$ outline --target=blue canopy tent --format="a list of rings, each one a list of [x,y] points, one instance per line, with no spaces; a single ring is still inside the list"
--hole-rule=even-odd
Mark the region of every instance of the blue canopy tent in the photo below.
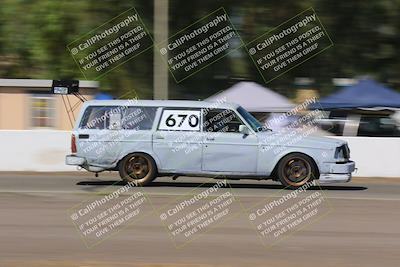
[[[100,92],[101,93],[96,94],[94,97],[95,100],[112,100],[113,98],[113,96],[109,94]]]
[[[400,94],[382,85],[371,79],[362,79],[355,85],[344,88],[338,92],[321,99],[317,102],[309,106],[310,109],[322,109],[326,110],[339,109],[351,109],[364,108],[387,109],[400,108]]]

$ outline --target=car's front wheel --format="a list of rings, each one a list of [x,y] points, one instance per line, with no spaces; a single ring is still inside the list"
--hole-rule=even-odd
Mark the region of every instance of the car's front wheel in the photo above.
[[[313,179],[317,177],[318,170],[315,164],[311,158],[303,154],[299,153],[293,153],[286,156],[281,159],[278,165],[277,174],[280,181],[284,186],[289,188],[294,189],[298,188],[307,183],[312,181]]]
[[[141,153],[133,153],[126,156],[119,164],[119,172],[120,176],[124,181],[129,182],[133,182],[140,186],[144,186],[148,184],[156,178],[157,168],[153,158],[147,154]]]

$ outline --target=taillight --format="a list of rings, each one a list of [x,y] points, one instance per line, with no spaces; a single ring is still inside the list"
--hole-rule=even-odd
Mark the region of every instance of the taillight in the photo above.
[[[76,143],[76,139],[74,134],[72,134],[71,139],[71,153],[77,153]]]

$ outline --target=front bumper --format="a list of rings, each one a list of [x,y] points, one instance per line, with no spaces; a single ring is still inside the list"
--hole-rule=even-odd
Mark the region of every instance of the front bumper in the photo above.
[[[352,177],[352,173],[355,169],[355,163],[352,161],[350,161],[342,164],[336,163],[330,163],[328,167],[330,172],[326,173],[321,173],[320,176],[319,180],[321,184],[336,183],[344,182],[348,182],[350,181]]]
[[[86,159],[82,157],[80,157],[73,155],[67,155],[65,161],[66,165],[82,166],[86,163]]]

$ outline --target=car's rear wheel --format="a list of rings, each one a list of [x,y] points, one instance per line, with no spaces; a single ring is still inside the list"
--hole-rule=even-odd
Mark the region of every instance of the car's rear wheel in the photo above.
[[[157,169],[154,161],[152,157],[146,154],[142,153],[133,153],[126,156],[119,164],[119,172],[120,176],[124,181],[129,182],[133,182],[140,186],[144,186],[148,184],[156,178]]]
[[[284,186],[289,188],[294,189],[298,188],[307,183],[312,181],[317,175],[318,171],[313,160],[309,157],[303,154],[299,153],[293,153],[286,156],[280,160],[277,171],[279,180]]]

